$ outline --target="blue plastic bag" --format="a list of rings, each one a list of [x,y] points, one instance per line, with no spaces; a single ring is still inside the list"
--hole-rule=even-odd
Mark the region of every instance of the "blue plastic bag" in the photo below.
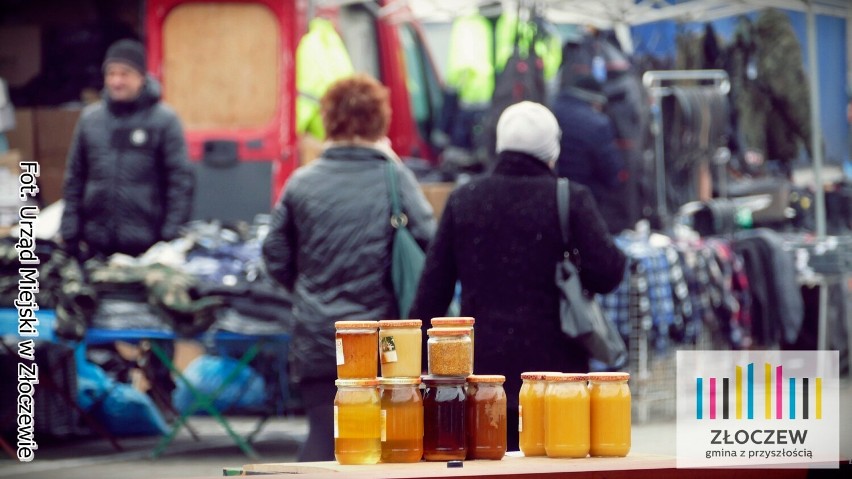
[[[214,407],[221,412],[256,409],[262,407],[265,402],[265,381],[253,368],[246,366],[228,386],[214,400]],[[224,381],[239,364],[238,360],[228,357],[222,357],[202,355],[191,362],[183,372],[185,377],[196,391],[209,396],[219,389]],[[183,413],[194,403],[195,397],[183,381],[177,380],[177,386],[173,394],[173,404],[177,410]],[[205,413],[204,409],[198,409],[195,413]]]

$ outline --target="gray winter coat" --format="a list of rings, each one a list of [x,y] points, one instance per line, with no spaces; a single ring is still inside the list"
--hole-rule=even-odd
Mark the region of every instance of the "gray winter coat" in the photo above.
[[[386,165],[389,160],[379,151],[362,147],[346,146],[329,148],[321,157],[308,166],[298,169],[288,181],[281,199],[274,210],[269,234],[263,245],[263,256],[269,274],[293,293],[293,323],[291,350],[295,377],[301,380],[313,378],[334,378],[336,374],[334,322],[340,320],[375,320],[397,318],[398,313],[390,275],[392,228],[390,224],[390,201],[386,181]],[[424,249],[433,236],[436,228],[431,209],[411,171],[394,162],[396,167],[403,210],[409,218],[408,228]]]
[[[168,240],[178,236],[178,227],[189,219],[192,202],[193,175],[179,118],[171,108],[160,101],[160,85],[149,76],[139,97],[133,102],[122,103],[112,102],[105,93],[102,101],[85,108],[78,122],[68,157],[63,194],[65,203],[61,226],[61,237],[74,253],[81,241],[88,244],[92,252],[107,255],[117,252],[138,256],[159,240]]]

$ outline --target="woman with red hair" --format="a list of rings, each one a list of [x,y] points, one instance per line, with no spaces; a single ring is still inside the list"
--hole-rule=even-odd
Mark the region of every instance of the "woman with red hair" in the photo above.
[[[342,79],[331,86],[321,100],[321,116],[329,140],[320,158],[296,171],[288,181],[274,211],[269,234],[263,243],[263,254],[268,273],[293,294],[293,317],[291,351],[294,378],[298,381],[309,422],[309,435],[299,454],[299,461],[334,460],[332,405],[335,393],[336,364],[334,322],[340,320],[374,320],[400,317],[390,276],[393,229],[390,223],[390,199],[386,182],[386,169],[389,161],[395,170],[402,209],[408,218],[408,228],[424,250],[434,234],[435,224],[431,209],[412,172],[403,165],[390,148],[386,137],[391,115],[387,89],[371,77],[362,74]]]

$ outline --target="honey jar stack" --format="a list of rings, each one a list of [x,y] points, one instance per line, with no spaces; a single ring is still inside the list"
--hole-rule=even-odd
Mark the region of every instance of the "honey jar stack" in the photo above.
[[[433,318],[429,329],[427,347],[428,376],[424,377],[424,460],[443,461],[470,459],[501,459],[506,453],[506,395],[503,389],[504,375],[474,375],[473,331],[475,319],[470,317]]]
[[[336,382],[338,389],[334,404],[334,425],[335,457],[340,464],[374,464],[378,462],[416,462],[422,458],[423,420],[423,402],[419,391],[421,367],[422,322],[418,320],[387,320],[383,321],[339,321],[335,323],[335,341],[338,378]],[[376,376],[381,362],[381,377]]]
[[[335,457],[340,464],[365,464],[405,462],[477,459],[501,459],[506,453],[506,395],[503,389],[504,375],[473,375],[473,318],[433,318],[428,332],[427,353],[428,375],[421,377],[422,337],[422,322],[418,320],[340,321],[335,323],[335,341],[338,378],[336,382],[338,390],[334,403],[334,427]]]

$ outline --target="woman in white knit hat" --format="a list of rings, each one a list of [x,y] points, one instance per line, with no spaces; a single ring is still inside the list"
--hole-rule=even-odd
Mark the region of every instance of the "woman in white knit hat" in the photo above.
[[[476,317],[475,372],[482,374],[504,374],[508,400],[508,450],[517,450],[518,395],[523,371],[588,371],[588,357],[580,345],[569,342],[560,329],[558,295],[554,280],[556,263],[562,258],[564,250],[557,211],[557,178],[552,169],[560,151],[560,131],[555,117],[545,106],[530,102],[521,102],[507,108],[498,120],[496,148],[498,156],[494,170],[488,175],[458,187],[449,197],[435,238],[428,249],[426,264],[410,317],[426,319],[444,315],[452,297],[456,281],[461,280],[461,315]],[[585,288],[594,293],[610,292],[621,282],[626,258],[613,242],[589,192],[585,187],[571,183],[569,199],[569,247]]]

